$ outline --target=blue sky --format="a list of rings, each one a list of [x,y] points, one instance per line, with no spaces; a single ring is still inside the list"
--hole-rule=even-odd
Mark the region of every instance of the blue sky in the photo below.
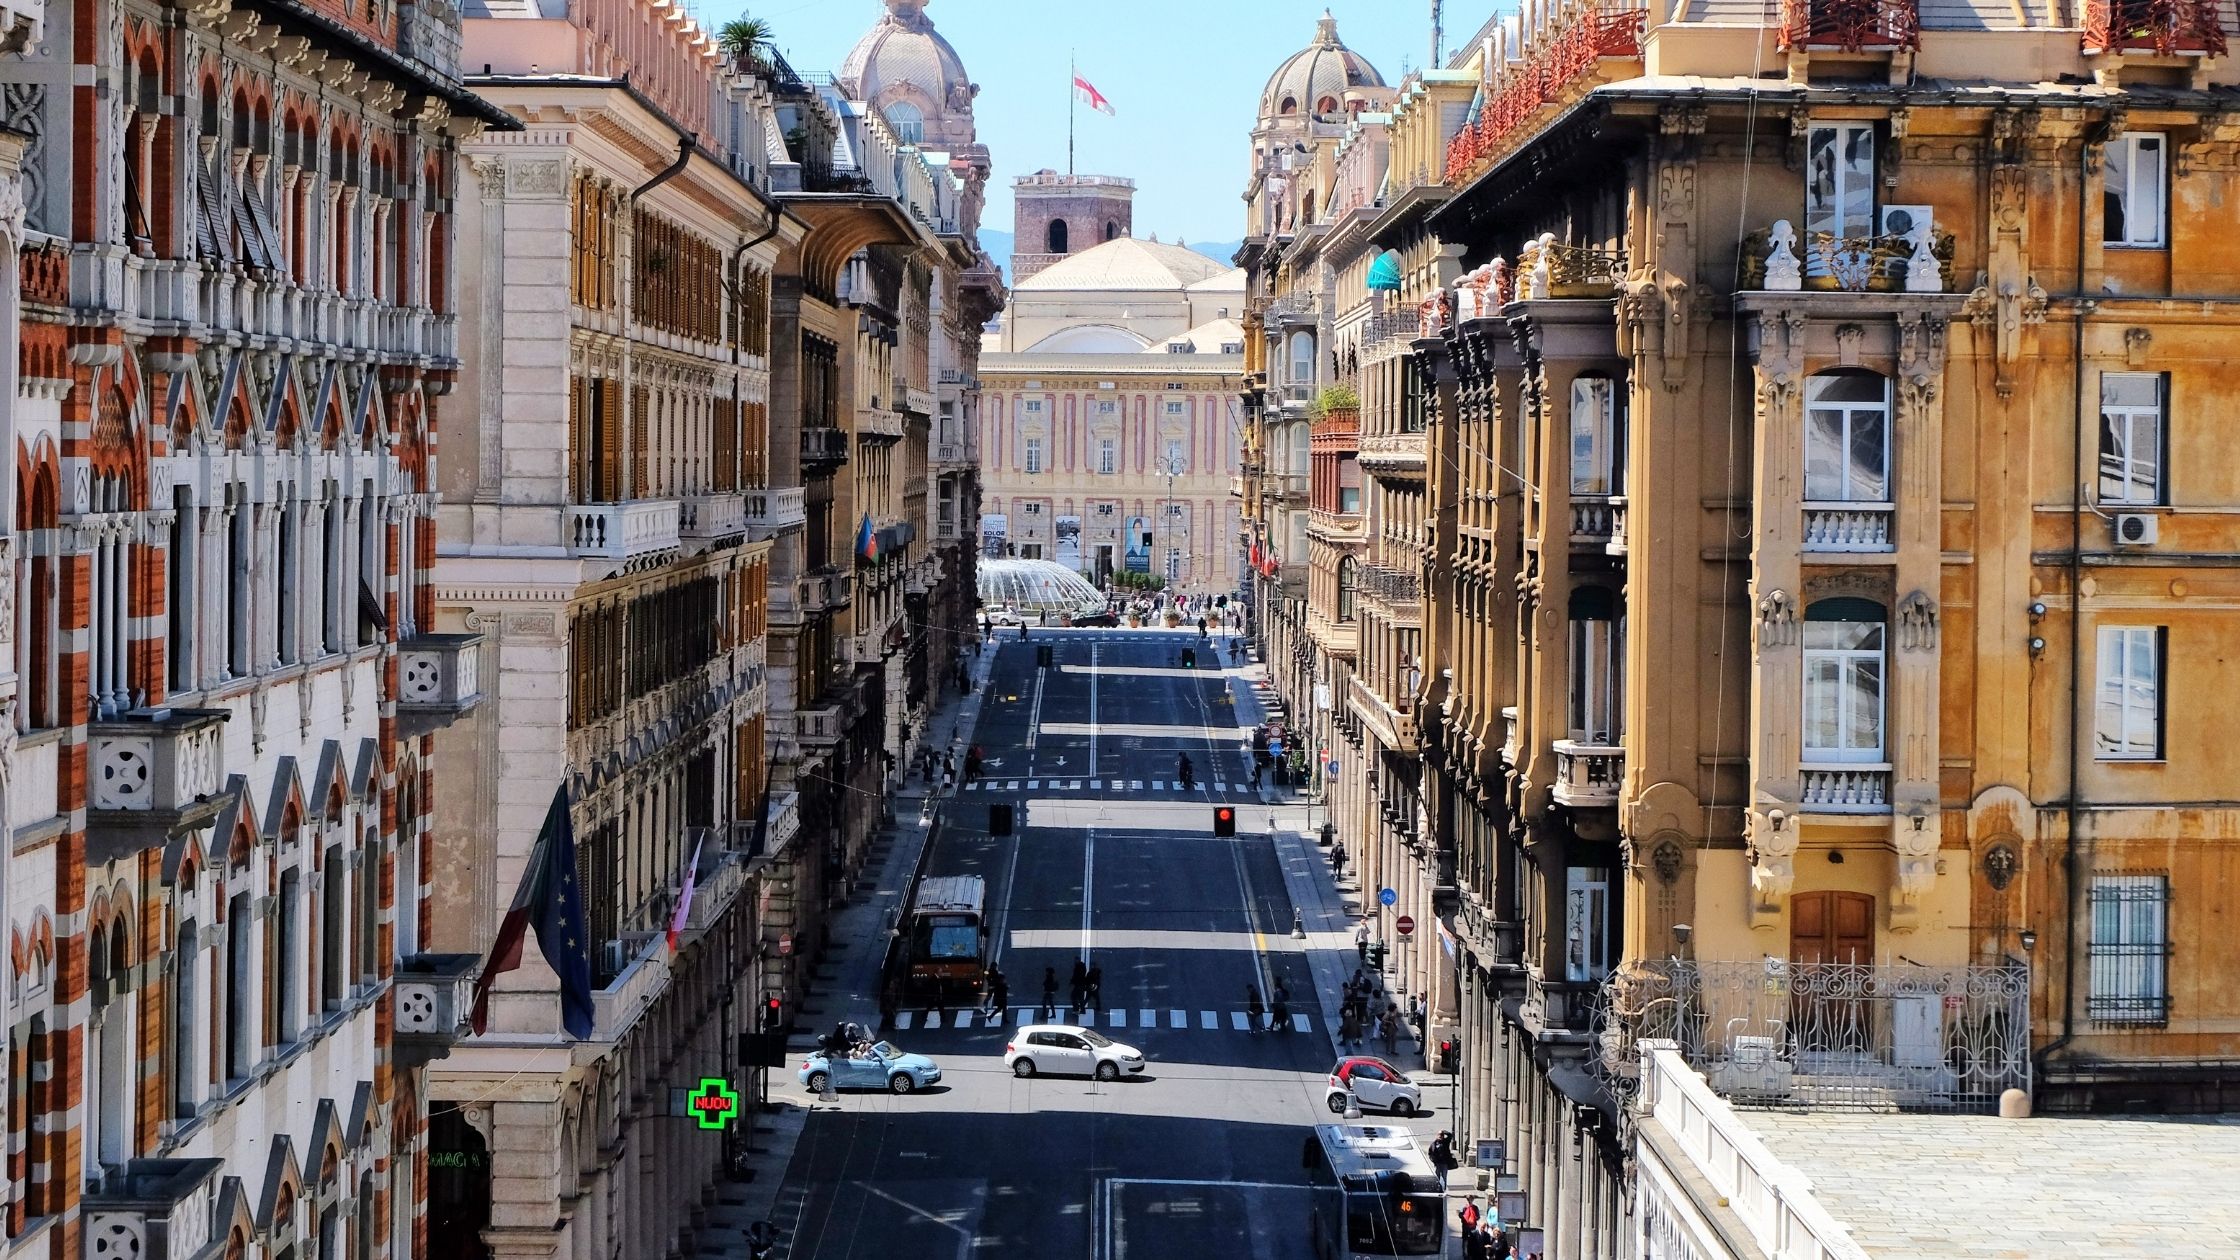
[[[1042,168],[1065,169],[1069,51],[1077,58],[1081,74],[1114,104],[1112,118],[1081,107],[1076,116],[1077,171],[1133,177],[1138,183],[1134,232],[1166,241],[1227,241],[1243,236],[1243,188],[1248,140],[1261,88],[1280,61],[1309,43],[1325,7],[1338,19],[1340,37],[1394,83],[1405,66],[1419,69],[1429,54],[1429,0],[928,0],[926,14],[953,45],[982,91],[976,107],[980,135],[996,163],[986,226],[1006,230],[1011,227],[1010,179]],[[832,70],[885,11],[882,0],[699,0],[698,15],[712,28],[744,11],[773,24],[779,51],[800,71]],[[1491,0],[1448,0],[1448,49],[1469,36],[1492,10]]]

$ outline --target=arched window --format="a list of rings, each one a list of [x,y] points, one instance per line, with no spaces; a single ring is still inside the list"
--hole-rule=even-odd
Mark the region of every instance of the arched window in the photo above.
[[[1288,95],[1281,99],[1278,112],[1283,115],[1295,114],[1298,108],[1296,98]]]
[[[1314,358],[1314,339],[1311,333],[1301,331],[1292,333],[1289,344],[1290,382],[1295,385],[1311,386],[1314,380],[1315,365]]]
[[[1325,95],[1318,100],[1316,110],[1317,114],[1326,116],[1333,115],[1339,112],[1339,108],[1337,98]]]
[[[916,145],[922,143],[924,114],[916,107],[906,102],[897,102],[887,107],[885,113],[886,119],[897,140],[905,144]]]
[[[1811,376],[1805,394],[1805,500],[1809,502],[1888,502],[1890,392],[1888,379],[1868,371],[1842,370]]]
[[[133,1003],[130,999],[131,963],[127,920],[131,907],[121,907],[105,932],[94,932],[89,950],[92,973],[91,993],[94,1009],[91,1053],[86,1058],[90,1078],[85,1089],[93,1104],[87,1112],[93,1131],[87,1138],[87,1148],[93,1155],[86,1171],[98,1178],[101,1170],[119,1168],[132,1156],[138,1057],[134,1053]]]
[[[1807,608],[1803,630],[1803,750],[1806,763],[1871,763],[1885,761],[1886,630],[1887,610],[1881,603],[1860,597],[1818,599]]]
[[[1358,564],[1353,556],[1342,556],[1338,564],[1337,584],[1336,613],[1339,623],[1355,621],[1358,583]]]
[[[170,1069],[173,1115],[186,1119],[194,1115],[199,1097],[199,1078],[196,1049],[204,1032],[200,999],[201,965],[198,949],[199,926],[193,918],[183,919],[176,937],[170,986],[173,998],[169,1030],[171,1057]],[[192,895],[192,872],[186,871],[177,883],[177,894],[183,901]]]
[[[1316,222],[1315,213],[1315,193],[1309,189],[1303,196],[1300,222],[1302,226],[1308,226]]]
[[[1621,732],[1623,694],[1623,620],[1618,601],[1609,587],[1581,586],[1573,589],[1569,601],[1569,660],[1568,717],[1569,739],[1590,744],[1616,744]]]
[[[1573,380],[1570,397],[1570,491],[1573,496],[1610,496],[1621,492],[1619,451],[1622,440],[1620,405],[1615,381],[1603,375],[1584,375]]]
[[[1046,231],[1046,253],[1063,254],[1068,252],[1068,233],[1067,224],[1061,219],[1054,219],[1048,225]]]
[[[1109,242],[1118,238],[1119,234],[1119,228],[1116,221],[1108,220],[1105,225],[1104,240]]]

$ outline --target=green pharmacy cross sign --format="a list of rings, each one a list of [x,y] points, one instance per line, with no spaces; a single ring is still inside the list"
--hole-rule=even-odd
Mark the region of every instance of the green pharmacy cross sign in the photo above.
[[[688,1106],[699,1127],[713,1130],[725,1128],[738,1118],[740,1106],[740,1097],[724,1078],[703,1078],[695,1089],[687,1095]]]

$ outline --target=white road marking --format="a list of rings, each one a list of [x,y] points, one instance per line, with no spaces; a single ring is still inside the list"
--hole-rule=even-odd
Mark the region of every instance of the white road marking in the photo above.
[[[1170,1009],[1170,1028],[1180,1029],[1187,1026],[1187,1012],[1179,1009]]]
[[[1080,956],[1084,963],[1090,959],[1093,928],[1093,867],[1096,829],[1092,826],[1084,830],[1084,878],[1082,892],[1082,936]]]
[[[1104,781],[1100,779],[1090,781],[1090,789],[1096,791],[1102,791],[1104,787]]]
[[[1088,744],[1088,772],[1093,776],[1097,771],[1098,708],[1098,673],[1097,664],[1099,652],[1098,646],[1092,642],[1090,657]]]
[[[1156,1026],[1155,1014],[1153,1010],[1147,1008],[1138,1010],[1138,1027],[1151,1028]]]
[[[938,1010],[928,1012],[923,1027],[927,1029],[936,1029],[941,1028],[943,1024],[942,1013]]]
[[[1127,1012],[1123,1009],[1117,1009],[1109,1013],[1111,1027],[1127,1027]]]
[[[1095,1023],[1095,1011],[1085,1008],[1078,1012],[1078,1020],[1081,1027],[1093,1027]]]
[[[1036,747],[1046,672],[1038,667],[1035,678],[1035,683],[1024,746],[1031,751]]]
[[[1208,1010],[1200,1011],[1201,1019],[1201,1028],[1208,1030],[1218,1029],[1218,1020],[1215,1012]]]
[[[1020,781],[1016,780],[1011,780],[1006,782],[1004,790],[1014,792],[1020,790]]]
[[[1294,1029],[1299,1032],[1304,1033],[1311,1031],[1308,1016],[1303,1013],[1295,1013],[1292,1017],[1292,1024]]]
[[[898,1029],[907,1030],[911,1028],[916,1014],[911,1011],[901,1011],[895,1017],[895,1024]]]
[[[1232,1026],[1237,1031],[1249,1031],[1249,1027],[1246,1013],[1239,1011],[1231,1011]]]
[[[1029,779],[1026,784],[1027,790],[1039,790],[1041,786],[1041,781]]]
[[[1164,791],[1166,786],[1165,781],[1153,780],[1150,784],[1151,790],[1156,791]]]
[[[1144,782],[1139,780],[1128,780],[1129,787],[1128,790],[1140,791],[1144,789]]]

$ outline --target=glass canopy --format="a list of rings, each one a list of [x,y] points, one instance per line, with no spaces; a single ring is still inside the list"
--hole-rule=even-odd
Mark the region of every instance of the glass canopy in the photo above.
[[[987,607],[1007,607],[1026,612],[1078,612],[1099,611],[1107,605],[1103,593],[1079,574],[1054,561],[1016,558],[983,558],[978,561],[978,594]]]

